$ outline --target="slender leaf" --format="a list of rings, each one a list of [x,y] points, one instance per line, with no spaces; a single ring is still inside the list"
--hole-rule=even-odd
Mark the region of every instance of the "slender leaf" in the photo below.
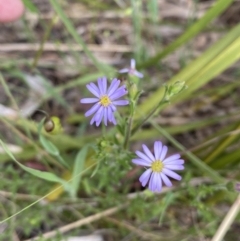
[[[86,145],[79,151],[75,159],[73,173],[73,178],[71,182],[71,191],[73,196],[76,197],[76,195],[79,185],[81,178],[81,174],[84,168],[84,165],[86,158],[89,146],[90,145]]]
[[[53,173],[45,172],[37,170],[27,167],[23,165],[15,159],[14,155],[9,151],[8,147],[4,144],[2,140],[0,138],[0,142],[2,146],[5,151],[10,157],[10,158],[18,164],[22,169],[31,174],[39,178],[52,182],[54,182],[62,184],[66,190],[69,190],[69,183],[62,179],[58,177],[54,174]]]
[[[30,0],[22,0],[24,4],[27,9],[34,13],[38,13],[38,9],[34,3]]]
[[[226,69],[232,64],[240,58],[240,37],[239,39],[240,31],[240,24],[239,24],[231,30],[227,35],[211,47],[203,54],[197,59],[190,64],[171,79],[167,84],[172,84],[178,80],[185,81],[189,88],[175,98],[171,99],[171,103],[177,100],[179,101],[184,99],[195,90],[199,88],[215,77]],[[150,111],[152,106],[156,105],[163,96],[164,92],[164,87],[160,87],[147,99],[138,107],[138,112],[136,117],[144,116]]]
[[[202,18],[201,18],[186,31],[177,39],[169,45],[162,51],[157,54],[144,63],[137,67],[139,68],[145,68],[153,65],[157,63],[158,61],[174,51],[183,44],[185,43],[195,36],[202,30],[215,18],[223,12],[234,0],[218,0],[214,6],[208,10]]]
[[[40,135],[39,138],[40,141],[45,150],[49,153],[55,156],[59,156],[59,151],[57,147],[51,142],[48,140],[42,135]]]
[[[60,19],[61,19],[68,31],[72,36],[77,43],[81,45],[85,53],[92,61],[95,66],[101,71],[105,73],[110,70],[108,65],[108,69],[107,71],[107,66],[105,66],[98,61],[87,47],[87,46],[83,40],[76,31],[72,23],[67,17],[61,7],[59,1],[53,0],[49,0],[54,9],[57,13]]]

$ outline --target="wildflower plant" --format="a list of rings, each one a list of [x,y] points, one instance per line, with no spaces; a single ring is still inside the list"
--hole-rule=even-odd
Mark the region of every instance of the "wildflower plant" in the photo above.
[[[43,36],[42,47],[47,39],[55,39],[56,19],[61,20],[61,40],[76,44],[84,54],[77,56],[73,63],[82,63],[81,76],[67,84],[63,83],[67,76],[76,76],[78,72],[61,71],[53,66],[50,72],[43,66],[39,69],[39,60],[44,59],[41,47],[36,54],[33,63],[29,65],[29,60],[8,66],[9,59],[3,60],[0,76],[1,96],[1,122],[0,154],[2,163],[1,194],[2,209],[0,213],[4,236],[6,231],[10,233],[6,240],[18,239],[37,240],[42,237],[31,237],[38,234],[44,238],[56,231],[59,240],[67,239],[64,232],[58,232],[58,225],[65,227],[66,223],[82,219],[75,227],[80,228],[88,220],[95,220],[97,229],[117,227],[113,235],[115,240],[158,240],[161,230],[166,226],[170,233],[181,223],[182,215],[189,214],[191,218],[177,231],[190,230],[177,236],[180,240],[200,239],[217,234],[212,240],[224,240],[218,234],[224,235],[232,223],[232,231],[236,229],[233,222],[238,210],[234,210],[234,215],[227,215],[226,223],[222,216],[226,213],[216,211],[240,193],[239,173],[237,168],[230,173],[226,172],[239,165],[238,135],[239,124],[234,112],[223,112],[210,120],[207,112],[199,121],[199,113],[181,125],[172,127],[168,130],[180,133],[197,130],[202,127],[208,135],[204,144],[204,139],[195,147],[186,134],[188,144],[183,145],[174,138],[159,123],[162,108],[174,101],[190,101],[195,97],[193,93],[223,72],[240,58],[238,49],[240,28],[232,26],[231,31],[224,31],[225,36],[221,33],[221,39],[195,60],[192,55],[180,57],[180,71],[175,74],[176,69],[160,63],[198,34],[215,18],[227,9],[233,1],[220,0],[213,4],[202,17],[193,22],[186,28],[186,32],[170,43],[159,41],[159,34],[154,31],[146,31],[145,26],[154,29],[159,23],[158,13],[159,7],[158,1],[132,1],[126,4],[101,4],[96,8],[115,10],[120,5],[132,23],[131,34],[126,37],[126,32],[108,28],[92,33],[93,41],[100,34],[101,43],[117,43],[120,35],[120,44],[129,44],[133,39],[136,46],[134,54],[142,58],[139,66],[133,58],[117,69],[103,63],[103,59],[98,59],[89,49],[92,38],[82,37],[66,14],[59,1],[49,0],[55,16],[39,34]],[[238,87],[237,81],[218,81],[221,86],[213,84],[214,90],[206,93],[208,99],[222,102],[229,92],[237,97]],[[87,81],[86,89],[81,86],[81,95],[77,101],[77,107],[72,102],[76,87]],[[83,66],[86,58],[98,72],[89,74],[88,66]],[[46,113],[40,122],[37,108],[46,108],[50,113]],[[161,86],[159,77],[171,76],[171,80]],[[157,228],[155,224],[159,215],[159,225],[167,218],[167,225]],[[196,100],[190,104],[185,102],[180,107],[196,107]],[[50,207],[49,211],[40,216],[36,211],[47,210],[43,207]],[[199,99],[206,95],[204,87],[198,94]],[[84,118],[75,108],[86,109]],[[25,3],[31,11],[37,12],[38,8]],[[234,238],[232,232],[228,232],[230,240],[238,240],[238,236]],[[30,65],[31,73],[22,70],[26,66]],[[44,203],[34,210],[33,205],[43,201]],[[34,215],[25,214],[26,209],[33,210]],[[151,16],[146,26],[144,21],[146,16]],[[64,190],[69,197],[61,199]],[[77,230],[68,230],[71,237]],[[7,73],[13,69],[21,74]],[[190,143],[192,152],[185,148]],[[223,220],[219,228],[220,232],[216,232],[217,226]],[[185,93],[186,84],[191,86]],[[239,101],[230,101],[227,106],[232,104]],[[52,223],[56,218],[62,222]],[[222,200],[219,207],[216,200]],[[212,180],[222,185],[212,184]],[[132,225],[122,225],[126,221]],[[229,127],[223,129],[226,122]],[[206,174],[211,178],[202,178]],[[23,211],[22,217],[16,217]],[[81,229],[90,229],[85,225]],[[43,179],[36,182],[36,177]],[[109,214],[114,218],[106,218]],[[222,129],[217,132],[217,126]],[[9,160],[14,160],[14,166]],[[226,173],[226,179],[221,176]],[[169,207],[174,203],[175,208]],[[148,40],[151,46],[150,52]]]
[[[142,146],[144,152],[136,151],[137,158],[134,158],[134,155],[131,151],[130,138],[141,128],[158,109],[162,105],[169,102],[172,96],[176,95],[183,90],[185,86],[184,82],[178,82],[169,86],[165,86],[165,94],[163,98],[159,100],[159,104],[152,109],[151,113],[141,120],[135,121],[134,117],[139,98],[144,91],[139,88],[140,84],[135,82],[131,77],[125,83],[120,86],[120,80],[113,78],[108,89],[107,77],[102,77],[97,80],[97,84],[91,83],[86,85],[87,88],[95,97],[81,99],[79,103],[86,104],[94,104],[85,114],[86,117],[93,115],[90,124],[96,123],[97,127],[102,122],[106,127],[109,122],[117,126],[114,136],[110,135],[98,139],[96,161],[98,166],[97,169],[100,177],[99,188],[106,187],[116,193],[116,184],[125,178],[127,174],[133,167],[132,163],[147,168],[140,177],[139,180],[143,187],[147,185],[152,192],[161,192],[164,183],[168,188],[172,186],[171,178],[180,181],[182,177],[174,171],[184,169],[184,162],[178,154],[166,157],[168,149],[161,141],[155,141],[154,146],[154,155],[144,143]],[[142,78],[144,75],[136,70],[136,61],[132,59],[130,68],[121,69],[119,73],[127,73]],[[127,115],[117,114],[121,117],[118,122],[115,117],[118,106],[128,106],[129,108]],[[129,99],[118,99],[124,97]],[[104,168],[107,164],[108,168]],[[109,176],[111,181],[109,182]]]
[[[129,189],[133,188],[133,183],[139,179],[144,189],[147,185],[152,193],[161,192],[163,184],[169,187],[173,185],[170,179],[181,180],[181,176],[174,172],[184,169],[184,162],[178,154],[167,157],[168,148],[159,141],[154,142],[154,150],[153,154],[144,143],[142,146],[144,152],[136,151],[137,159],[134,153],[134,149],[130,138],[135,135],[140,129],[159,109],[162,105],[170,102],[171,97],[184,90],[184,83],[179,83],[165,87],[165,93],[157,105],[152,107],[152,111],[147,115],[142,118],[135,118],[135,114],[138,107],[139,98],[144,91],[140,88],[141,84],[129,76],[126,82],[121,83],[119,79],[113,78],[108,85],[107,77],[98,77],[97,84],[91,83],[85,85],[94,97],[82,98],[80,104],[94,104],[85,114],[86,117],[92,116],[90,121],[90,125],[96,124],[97,128],[101,124],[108,127],[103,128],[104,134],[93,143],[87,143],[82,146],[76,155],[73,163],[65,158],[54,143],[46,137],[49,135],[55,136],[59,140],[57,136],[64,130],[58,117],[45,118],[39,123],[38,128],[39,141],[42,147],[46,152],[52,162],[71,174],[71,179],[67,180],[49,171],[39,171],[21,164],[13,155],[5,144],[0,140],[0,144],[12,160],[22,169],[27,172],[44,180],[59,183],[71,197],[77,197],[80,180],[85,179],[81,177],[82,173],[87,173],[86,169],[91,172],[91,177],[87,182],[94,182],[93,184],[97,190],[106,191],[109,199],[104,201],[104,205],[108,205],[114,200],[116,200],[116,195],[124,193],[129,193]],[[143,75],[135,69],[136,62],[131,59],[131,68],[127,70],[130,75],[135,75],[142,79]],[[134,171],[136,167],[132,164],[147,168],[142,174]],[[125,107],[124,112],[118,112],[118,107]],[[86,164],[96,169],[85,168]],[[112,123],[113,125],[109,127],[107,123]],[[126,70],[122,70],[119,72],[126,72]],[[98,178],[97,182],[93,177]],[[94,163],[89,164],[89,160]]]

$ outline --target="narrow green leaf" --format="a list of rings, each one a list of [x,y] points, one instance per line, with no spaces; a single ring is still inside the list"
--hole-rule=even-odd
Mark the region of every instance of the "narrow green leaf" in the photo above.
[[[22,0],[26,8],[30,11],[34,13],[38,13],[38,9],[37,8],[33,2],[29,0]]]
[[[55,156],[59,156],[59,151],[57,147],[51,142],[46,139],[41,133],[41,131],[42,129],[46,118],[43,118],[39,124],[38,126],[38,130],[39,138],[40,142],[46,151],[51,154]]]
[[[40,142],[46,151],[51,154],[57,157],[58,161],[66,167],[69,168],[69,166],[61,156],[59,150],[52,142],[48,140],[42,135],[41,131],[46,118],[43,118],[39,124],[38,127],[38,131]]]
[[[225,166],[230,166],[230,169],[232,165],[237,165],[239,163],[240,151],[239,149],[232,151],[229,153],[224,154],[223,152],[217,159],[218,160],[210,164],[211,167],[215,169],[222,169],[227,167]]]
[[[57,13],[60,19],[61,19],[69,33],[70,33],[76,42],[81,45],[85,53],[92,61],[95,66],[101,71],[107,73],[105,72],[111,70],[113,69],[109,66],[108,66],[108,70],[106,69],[107,67],[99,62],[97,60],[88,48],[84,41],[83,40],[76,31],[72,23],[67,17],[61,7],[59,1],[53,0],[49,0],[54,9]]]
[[[178,38],[173,42],[169,45],[162,51],[157,54],[144,63],[143,63],[139,66],[136,67],[141,68],[145,68],[151,66],[155,64],[161,59],[165,57],[172,52],[195,36],[202,30],[215,18],[223,12],[234,0],[218,0],[215,5],[208,10],[202,18],[201,18],[186,31]]]
[[[204,161],[207,163],[209,163],[216,159],[221,153],[225,151],[228,146],[238,138],[238,135],[229,135],[220,142],[219,142],[217,147],[206,157]],[[233,130],[235,131],[239,131],[240,129],[240,124]],[[218,163],[218,158],[217,161]]]
[[[81,174],[84,168],[84,165],[86,158],[89,146],[90,145],[86,145],[79,151],[75,159],[74,164],[73,174],[73,178],[71,182],[71,190],[73,197],[76,197],[76,195],[79,185],[81,178]]]
[[[38,134],[41,135],[41,131],[43,127],[46,117],[44,117],[40,122],[38,125],[37,131],[38,129]]]
[[[63,185],[65,190],[69,190],[70,186],[69,187],[69,183],[62,179],[58,177],[54,174],[49,172],[45,172],[33,169],[25,166],[19,163],[18,163],[21,167],[23,169],[29,173],[37,177],[48,181],[53,182],[59,183]]]
[[[40,142],[46,151],[51,154],[55,156],[59,156],[59,151],[57,147],[51,142],[48,140],[42,135],[39,136]]]
[[[240,38],[239,39],[240,31],[240,24],[239,24],[231,30],[227,35],[212,46],[204,53],[172,78],[167,84],[171,84],[178,80],[185,81],[188,87],[189,88],[175,98],[171,99],[171,102],[178,101],[185,99],[188,95],[198,88],[205,84],[223,71],[240,58],[240,54],[239,50]],[[136,117],[144,116],[150,111],[152,106],[156,105],[163,96],[164,92],[164,87],[160,87],[147,99],[138,107],[138,112]]]
[[[163,200],[163,205],[161,205],[160,209],[161,213],[159,219],[159,224],[160,226],[163,222],[163,220],[165,216],[167,209],[172,203],[176,198],[177,195],[170,192],[171,193],[167,193]]]
[[[69,190],[69,183],[62,179],[58,177],[54,174],[53,173],[45,172],[37,170],[27,167],[23,165],[19,162],[17,161],[13,155],[9,150],[7,146],[3,143],[1,139],[0,138],[0,142],[2,146],[5,151],[10,157],[10,158],[18,164],[22,169],[31,174],[37,177],[45,180],[62,184],[64,186],[65,190]]]
[[[156,24],[159,20],[158,1],[156,0],[150,0],[147,2],[148,14],[152,22]]]

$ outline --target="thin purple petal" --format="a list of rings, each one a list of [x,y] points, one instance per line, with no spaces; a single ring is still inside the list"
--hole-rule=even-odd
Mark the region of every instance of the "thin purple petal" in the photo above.
[[[107,112],[109,122],[112,122],[115,126],[117,124],[114,114],[114,112],[112,112],[111,108],[108,108],[108,114]]]
[[[120,88],[110,95],[109,94],[109,98],[112,100],[110,101],[113,101],[127,94],[128,92],[126,89],[126,87],[124,85],[120,87]]]
[[[117,80],[116,78],[114,79],[113,80],[107,92],[107,95],[110,96],[111,96],[111,94],[115,92],[119,86],[120,84],[120,80]]]
[[[172,161],[176,160],[180,158],[180,155],[179,154],[175,154],[169,157],[164,160],[163,159],[163,163],[171,162]]]
[[[180,159],[178,159],[176,160],[169,161],[166,163],[163,164],[165,165],[180,165],[184,164],[184,160]]]
[[[112,112],[114,112],[118,109],[112,104],[107,108],[111,109]]]
[[[128,73],[129,71],[129,69],[128,68],[124,68],[120,70],[119,69],[119,73]]]
[[[90,124],[92,125],[95,121],[96,123],[96,125],[99,119],[100,113],[102,112],[102,108],[104,107],[100,106],[96,113],[94,114],[93,119],[92,117]]]
[[[88,84],[93,88],[93,89],[99,93],[100,93],[99,90],[99,89],[95,83],[92,82]]]
[[[162,143],[159,141],[155,141],[154,146],[154,147],[155,160],[160,160],[160,156],[162,148]]]
[[[107,117],[110,123],[111,121],[112,123],[112,119],[113,113],[110,107],[107,107]]]
[[[103,106],[100,106],[100,107],[97,112],[96,112],[91,120],[90,124],[94,124],[92,123],[96,122],[96,126],[100,125],[98,123],[100,118],[100,122],[102,120],[103,114],[102,116],[103,112]]]
[[[164,183],[167,187],[171,187],[172,186],[172,182],[170,180],[164,173],[160,173],[162,179]]]
[[[163,146],[160,157],[160,160],[163,161],[166,156],[168,150],[167,146]]]
[[[156,181],[155,188],[155,192],[161,192],[162,188],[162,180],[160,174],[161,173],[156,173],[156,178],[155,176]]]
[[[132,162],[137,165],[148,167],[152,166],[151,165],[148,161],[141,159],[133,159]]]
[[[174,178],[172,179],[181,180],[182,179],[181,176],[174,172],[166,168],[163,168],[162,172],[168,176]]]
[[[152,160],[147,156],[143,153],[139,151],[137,151],[135,152],[137,156],[146,161],[150,163],[152,163]]]
[[[95,115],[94,115],[91,120],[90,122],[90,126],[91,124],[92,126],[95,121]]]
[[[131,69],[135,69],[136,65],[136,63],[135,59],[131,59],[131,64],[130,62]]]
[[[149,189],[153,192],[155,191],[155,173],[153,172],[149,181],[149,186],[148,184]]]
[[[119,101],[115,101],[111,102],[114,104],[112,105],[117,105],[122,106],[130,104],[129,103],[129,101],[127,100],[117,100]]]
[[[98,111],[95,115],[96,126],[99,126],[102,120],[104,112],[104,108],[105,107],[101,106]]]
[[[141,183],[144,188],[148,182],[150,177],[152,173],[152,171],[150,167],[149,169],[148,169],[140,176],[139,180]]]
[[[115,126],[117,123],[113,112],[112,114],[112,122]]]
[[[105,126],[107,126],[108,114],[108,108],[104,108],[104,122]]]
[[[91,93],[97,97],[100,98],[100,92],[97,88],[95,84],[91,83],[87,85],[86,86]]]
[[[172,170],[183,170],[184,168],[184,166],[182,165],[171,165],[167,164],[169,165],[164,165],[165,168]]]
[[[104,77],[102,79],[103,86],[103,90],[104,94],[107,94],[107,79],[108,78]]]
[[[154,192],[160,192],[162,187],[162,183],[159,173],[155,172],[153,172],[149,182],[149,189]]]
[[[143,74],[136,70],[133,71],[133,75],[134,75],[140,78],[143,78],[145,76]]]
[[[80,100],[80,103],[88,103],[86,104],[90,103],[94,103],[99,101],[99,99],[97,98],[84,98]]]
[[[86,118],[87,117],[93,114],[97,111],[98,111],[98,109],[102,106],[98,103],[97,103],[91,107],[85,114]]]
[[[102,78],[98,78],[98,87],[100,91],[100,94],[101,96],[107,93],[104,92],[104,83],[103,85],[104,79]]]
[[[151,152],[145,144],[143,144],[142,147],[146,155],[153,161],[155,160],[155,158]]]
[[[102,78],[98,78],[97,82],[98,84],[98,88],[100,92],[100,96],[103,95],[102,81]]]

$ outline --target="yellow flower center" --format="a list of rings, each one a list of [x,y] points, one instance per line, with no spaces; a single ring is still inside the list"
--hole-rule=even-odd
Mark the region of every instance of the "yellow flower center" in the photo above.
[[[106,107],[111,104],[111,101],[107,95],[103,95],[100,99],[101,106],[102,104],[105,108]]]
[[[152,161],[151,168],[153,172],[158,172],[160,172],[158,173],[162,172],[164,165],[162,162],[163,161],[157,160],[153,162]]]

